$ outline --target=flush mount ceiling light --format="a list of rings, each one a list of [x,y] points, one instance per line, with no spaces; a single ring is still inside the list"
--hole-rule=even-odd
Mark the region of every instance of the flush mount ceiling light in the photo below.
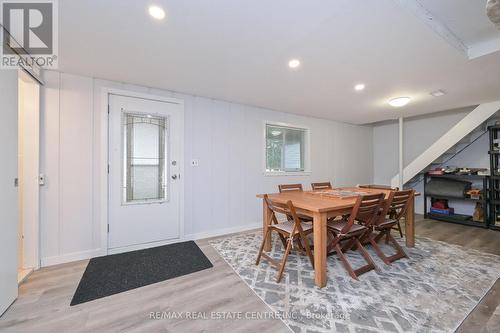
[[[149,9],[149,14],[154,18],[158,20],[161,20],[165,18],[165,12],[161,7],[157,6],[150,6]]]
[[[354,89],[357,91],[363,91],[365,88],[365,84],[360,83],[360,84],[355,85]]]
[[[446,95],[446,92],[443,90],[439,89],[439,90],[434,91],[429,94],[433,96],[436,97],[440,97]]]
[[[411,100],[411,98],[409,97],[399,97],[389,100],[388,104],[394,107],[402,107],[407,105]]]
[[[299,59],[292,59],[288,62],[288,66],[293,69],[295,69],[299,67],[301,63]]]

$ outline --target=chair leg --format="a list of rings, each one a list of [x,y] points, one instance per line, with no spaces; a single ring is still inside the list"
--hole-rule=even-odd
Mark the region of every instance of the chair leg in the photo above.
[[[308,256],[310,261],[313,268],[314,270],[314,260],[313,256],[308,240],[305,238],[308,236],[305,236],[303,242],[304,240],[305,253],[306,251],[307,256]],[[300,240],[299,241],[300,243]]]
[[[391,263],[388,259],[384,254],[381,249],[377,243],[374,238],[370,238],[369,241],[376,253],[383,262],[387,265],[391,265]]]
[[[399,233],[401,238],[403,238],[403,235],[401,227],[400,220],[398,220],[397,223]]]
[[[287,246],[285,252],[278,274],[277,279],[277,283],[280,283],[281,281],[285,266],[289,253],[291,250],[293,244],[293,240],[291,239],[290,238],[287,242]]]
[[[272,230],[268,229],[264,238],[263,239],[256,261],[256,265],[259,265],[262,255],[265,244],[266,239],[271,231]]]
[[[358,238],[355,238],[355,243],[357,244],[357,248],[360,253],[368,264],[356,270],[356,274],[360,275],[371,270],[372,269],[376,270],[378,273],[379,269],[378,268],[369,254],[366,250],[361,243]]]
[[[337,255],[341,260],[343,263],[345,268],[353,279],[358,280],[359,280],[355,272],[350,264],[342,251],[342,250],[338,243],[335,246],[336,251]]]
[[[387,259],[391,262],[403,258],[408,258],[408,256],[404,250],[392,235],[389,234],[389,239],[392,244],[396,250],[398,252]]]

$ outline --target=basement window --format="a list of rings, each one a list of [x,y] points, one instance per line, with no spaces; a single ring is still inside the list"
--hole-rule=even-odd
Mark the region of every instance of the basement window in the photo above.
[[[274,124],[266,124],[265,134],[266,132],[266,166],[265,171],[269,174],[299,173],[307,171],[307,160],[306,156],[308,155],[307,144],[309,133],[308,129],[296,127]]]

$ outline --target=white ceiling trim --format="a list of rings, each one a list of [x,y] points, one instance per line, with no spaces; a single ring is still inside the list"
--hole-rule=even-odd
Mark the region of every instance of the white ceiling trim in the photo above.
[[[394,0],[399,6],[408,11],[412,13],[452,46],[456,49],[463,55],[468,58],[469,56],[469,49],[467,45],[458,37],[445,24],[439,20],[417,0]]]

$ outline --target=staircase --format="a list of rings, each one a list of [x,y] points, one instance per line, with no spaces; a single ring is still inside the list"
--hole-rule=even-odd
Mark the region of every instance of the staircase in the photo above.
[[[487,127],[488,123],[495,114],[500,111],[500,101],[498,101],[479,105],[420,155],[403,169],[403,183],[408,187],[414,187],[415,184],[422,181],[424,173],[433,168],[445,166],[447,162],[465,149],[481,137],[487,133]],[[399,173],[392,178],[391,183],[391,187],[399,187]]]

